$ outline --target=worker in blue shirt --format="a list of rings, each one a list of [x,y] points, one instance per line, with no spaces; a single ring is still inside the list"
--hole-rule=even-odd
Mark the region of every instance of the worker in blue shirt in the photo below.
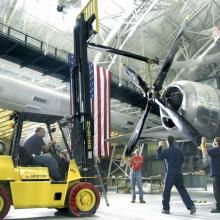
[[[174,185],[178,191],[187,209],[190,210],[190,214],[195,214],[196,210],[195,206],[188,193],[184,186],[182,173],[181,172],[181,167],[184,161],[184,158],[180,150],[175,147],[174,142],[174,137],[172,136],[168,136],[166,140],[167,147],[168,148],[163,150],[162,146],[164,145],[164,141],[160,141],[158,146],[157,155],[158,159],[162,159],[165,160],[166,168],[165,182],[163,194],[163,198],[162,202],[163,208],[162,213],[165,214],[170,214],[170,204],[169,206],[171,190]]]
[[[210,176],[214,177],[213,178],[213,189],[214,195],[216,202],[216,208],[212,209],[211,212],[212,213],[220,213],[220,137],[215,137],[213,143],[213,147],[208,149],[207,148],[207,147],[202,148],[202,151],[204,155],[206,155],[210,156],[211,160],[210,161]]]

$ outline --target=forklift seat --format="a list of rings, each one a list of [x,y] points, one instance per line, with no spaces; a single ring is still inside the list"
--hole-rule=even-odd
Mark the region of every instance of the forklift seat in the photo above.
[[[19,160],[19,165],[22,166],[33,166],[33,160],[32,156],[29,155],[24,147],[20,146],[18,146]]]

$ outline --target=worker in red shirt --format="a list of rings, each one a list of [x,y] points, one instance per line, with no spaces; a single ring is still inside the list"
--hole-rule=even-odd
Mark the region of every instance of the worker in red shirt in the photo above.
[[[135,203],[136,198],[135,189],[136,184],[137,184],[139,192],[139,197],[140,203],[145,203],[145,201],[143,199],[142,179],[142,175],[141,171],[143,166],[144,160],[143,161],[143,156],[140,155],[140,150],[137,148],[134,153],[134,154],[129,161],[129,165],[131,169],[130,175],[131,179],[132,198],[132,203]]]

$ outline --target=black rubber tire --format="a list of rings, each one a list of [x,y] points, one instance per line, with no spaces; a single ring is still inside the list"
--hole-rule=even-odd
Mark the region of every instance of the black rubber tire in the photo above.
[[[10,209],[11,203],[11,199],[10,194],[6,188],[2,185],[0,185],[0,202],[3,204],[0,204],[0,219],[4,219],[4,218],[8,213]]]
[[[68,208],[56,208],[57,211],[62,212],[67,212],[68,210]]]

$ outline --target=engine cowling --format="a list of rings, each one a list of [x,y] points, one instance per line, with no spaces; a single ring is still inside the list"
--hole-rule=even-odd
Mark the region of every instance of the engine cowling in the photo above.
[[[201,135],[211,138],[216,136],[220,136],[220,91],[210,86],[201,83],[189,81],[178,81],[168,86],[163,92],[162,95],[162,99],[175,110],[179,112]],[[160,109],[160,113],[162,122],[166,129],[175,131],[177,130],[176,126],[166,113]]]

